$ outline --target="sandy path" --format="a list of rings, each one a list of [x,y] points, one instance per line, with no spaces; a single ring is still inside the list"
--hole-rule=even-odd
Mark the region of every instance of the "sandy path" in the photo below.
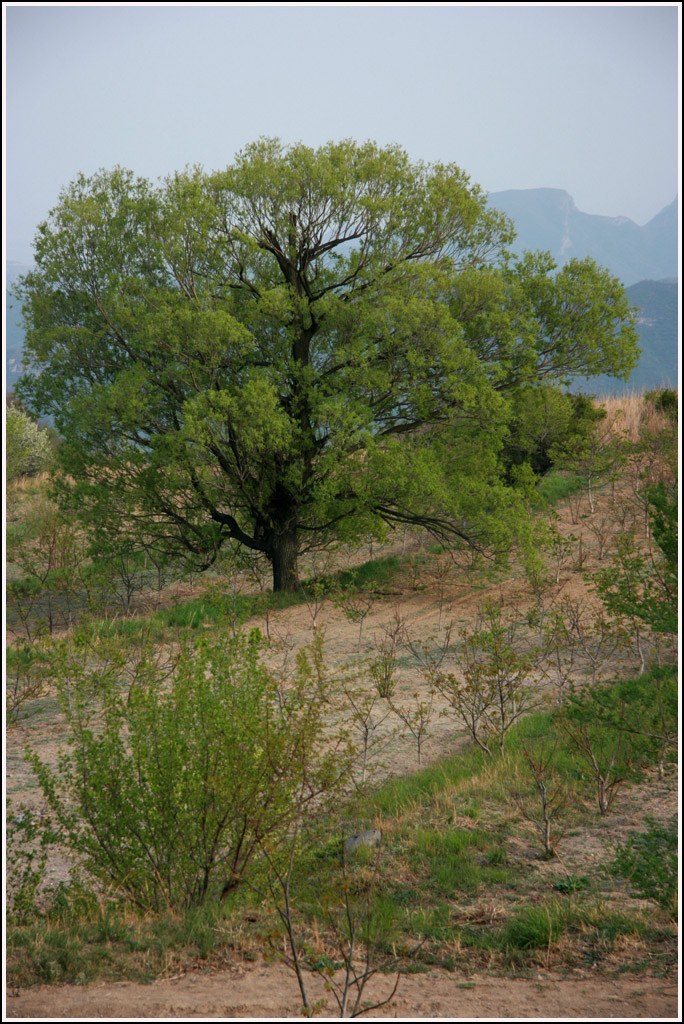
[[[540,1019],[565,1018],[676,1018],[678,1014],[677,985],[672,980],[631,975],[609,978],[576,973],[570,978],[542,971],[533,979],[515,979],[478,975],[465,980],[463,975],[436,970],[425,975],[402,976],[394,1001],[368,1016],[400,1019],[481,1018]],[[8,992],[6,1017],[27,1019],[94,1018],[138,1019],[147,1018],[172,1019],[176,1018],[301,1019],[299,991],[294,976],[281,964],[239,966],[207,975],[195,974],[157,981],[148,985],[132,983],[100,983],[90,986],[45,986]],[[381,998],[391,992],[395,977],[379,977],[365,990],[370,998]],[[333,997],[328,995],[328,1007],[320,1012],[319,1019],[338,1017]],[[311,1001],[325,995],[320,980],[310,979]]]

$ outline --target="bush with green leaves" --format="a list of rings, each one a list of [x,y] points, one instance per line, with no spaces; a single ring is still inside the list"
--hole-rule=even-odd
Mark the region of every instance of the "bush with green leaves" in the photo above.
[[[8,624],[11,630],[31,639],[45,632],[53,633],[57,629],[69,628],[77,612],[85,606],[88,571],[86,542],[81,532],[74,528],[73,520],[62,512],[49,497],[41,493],[22,514],[21,520],[7,526],[8,564],[13,571],[7,587]]]
[[[678,413],[678,395],[675,390],[668,388],[663,388],[652,391],[644,392],[644,400],[652,403],[655,409],[676,420]]]
[[[35,915],[38,892],[45,879],[49,845],[52,838],[48,829],[42,827],[38,814],[33,810],[24,806],[13,811],[8,799],[6,810],[5,841],[7,916],[9,923],[24,924]]]
[[[574,750],[584,773],[594,781],[599,812],[602,816],[608,813],[623,783],[637,776],[637,766],[632,756],[632,734],[625,720],[626,713],[624,702],[618,702],[618,716],[608,729],[601,721],[597,708],[601,708],[600,695],[609,691],[586,686],[568,695],[569,699],[558,713],[558,721],[567,739]]]
[[[49,468],[52,462],[53,452],[51,437],[48,431],[40,428],[36,422],[23,410],[14,405],[7,409],[5,426],[6,434],[6,479],[11,481],[23,476],[32,476]]]
[[[667,824],[659,824],[651,818],[646,818],[647,830],[642,833],[635,833],[623,844],[617,847],[616,856],[611,866],[611,873],[628,880],[632,888],[640,897],[653,900],[676,920],[678,900],[678,829],[677,818],[672,818]]]
[[[591,513],[595,513],[595,486],[608,474],[614,479],[619,467],[624,463],[626,452],[623,438],[615,433],[607,419],[606,409],[594,406],[590,398],[581,395],[573,397],[573,403],[577,414],[581,416],[578,429],[570,432],[551,447],[551,456],[555,464],[579,477],[586,487]]]
[[[567,446],[581,442],[591,435],[593,424],[605,414],[587,396],[566,394],[556,387],[546,386],[528,386],[515,389],[510,396],[511,417],[508,426],[508,433],[502,452],[502,459],[508,479],[515,479],[523,466],[530,466],[535,476],[541,476],[551,469]]]
[[[262,637],[255,631],[248,638],[217,634],[185,646],[169,667],[159,663],[152,650],[137,662],[129,689],[121,685],[122,670],[112,663],[107,671],[75,658],[65,668],[65,677],[71,675],[69,694],[63,689],[63,704],[69,727],[70,746],[53,772],[34,751],[28,754],[48,804],[56,832],[94,878],[143,909],[192,906],[224,895],[242,880],[260,843],[286,834],[296,807],[320,806],[325,796],[335,794],[351,768],[351,752],[341,736],[338,742],[325,730],[326,696],[320,688],[329,684],[317,667],[320,649],[301,652],[296,671],[286,687],[261,664]]]
[[[584,770],[595,782],[599,810],[602,815],[608,812],[623,781],[640,779],[644,768],[656,764],[661,772],[666,761],[676,755],[678,731],[678,688],[676,667],[654,667],[646,674],[598,685],[572,689],[562,708],[557,711],[557,721],[573,747]]]
[[[611,566],[596,573],[594,579],[598,595],[612,615],[636,618],[658,634],[677,634],[679,626],[678,579],[679,556],[678,547],[678,513],[679,507],[676,477],[671,483],[661,482],[648,490],[648,511],[655,545],[647,549],[639,549],[631,533],[621,537]]]
[[[27,705],[43,696],[47,692],[51,673],[49,649],[41,643],[31,643],[25,640],[20,640],[7,648],[5,662],[6,679],[5,686],[5,703],[7,724],[13,725],[23,716],[28,713]]]

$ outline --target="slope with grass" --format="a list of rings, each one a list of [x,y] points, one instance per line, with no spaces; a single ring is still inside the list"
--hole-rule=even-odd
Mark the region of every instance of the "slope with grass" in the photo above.
[[[122,659],[124,694],[152,672],[168,672],[167,654],[200,638],[258,628],[263,636],[262,659],[287,696],[300,651],[323,637],[320,669],[333,684],[326,708],[329,730],[344,725],[359,748],[355,769],[332,817],[307,819],[291,877],[292,927],[313,1006],[321,979],[344,966],[345,867],[341,858],[341,839],[374,827],[383,833],[378,861],[359,865],[352,910],[362,922],[365,894],[372,893],[364,951],[372,947],[375,967],[404,977],[392,1008],[422,1016],[424,989],[410,995],[423,972],[431,972],[435,1009],[454,1017],[466,992],[481,1012],[496,1006],[487,979],[533,974],[574,1013],[587,976],[602,978],[594,997],[617,990],[638,1016],[674,1014],[674,998],[665,994],[676,969],[676,932],[668,880],[648,894],[614,869],[618,853],[651,827],[656,840],[676,811],[676,717],[672,723],[673,637],[654,633],[630,615],[611,621],[593,588],[593,576],[611,562],[620,536],[632,531],[644,551],[653,550],[644,501],[644,480],[667,479],[667,420],[651,400],[608,410],[613,434],[633,432],[638,443],[613,479],[608,467],[590,497],[583,471],[555,471],[539,488],[555,515],[541,561],[513,560],[508,568],[483,562],[466,550],[448,551],[410,533],[360,551],[339,549],[331,558],[312,560],[301,598],[278,607],[250,571],[168,583],[134,593],[128,615],[110,613],[37,638],[41,651],[86,652],[88,671],[106,656]],[[282,977],[275,962],[292,955],[277,915],[268,858],[255,858],[253,875],[221,900],[142,913],[83,875],[80,883],[68,880],[73,854],[51,845],[43,878],[35,834],[32,848],[22,815],[34,811],[38,825],[49,807],[22,752],[27,740],[52,769],[65,742],[70,695],[35,658],[31,671],[14,662],[17,699],[7,743],[10,859],[15,887],[8,933],[8,984],[22,993],[7,1007],[15,1017],[46,998],[67,1009],[89,1007],[90,994],[54,988],[31,1003],[25,990],[43,984],[152,980],[148,1010],[185,1006],[181,979],[206,979],[204,1015],[225,1015],[230,1001],[212,1004],[213,979],[244,979],[243,1007],[253,1017],[276,1003],[260,1002],[258,978]],[[477,747],[468,726],[467,684],[478,689],[484,737],[497,727],[496,706],[481,707],[491,680],[499,680],[500,705],[509,717],[529,689],[536,710],[506,727],[503,756]],[[588,693],[598,693],[602,724],[587,736],[599,774],[577,738]],[[294,1013],[302,999],[296,988],[277,1007]],[[613,794],[607,813],[599,814],[599,782]],[[511,666],[527,665],[524,680],[514,682]],[[639,671],[643,663],[663,665],[660,675]],[[17,628],[13,643],[17,657],[26,644]],[[31,495],[18,495],[17,520]],[[30,678],[40,690],[21,694]],[[558,971],[575,980],[563,988]],[[485,610],[499,608],[499,621]]]

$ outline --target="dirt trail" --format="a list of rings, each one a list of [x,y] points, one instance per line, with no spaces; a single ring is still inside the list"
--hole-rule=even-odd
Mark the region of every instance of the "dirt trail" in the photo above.
[[[476,975],[468,977],[435,969],[428,974],[401,977],[395,998],[387,1005],[370,1013],[368,1018],[421,1019],[469,1019],[488,1018],[531,1019],[576,1018],[583,1019],[678,1018],[677,984],[673,980],[625,975],[613,978],[598,977],[582,972],[566,977],[542,971],[533,979],[516,979]],[[283,1019],[301,1018],[301,1000],[294,975],[282,964],[239,966],[209,975],[193,974],[145,985],[132,983],[102,983],[90,986],[45,986],[8,993],[6,1018],[43,1019],[77,1018],[96,1019],[192,1018]],[[395,977],[379,977],[366,989],[370,999],[382,999],[392,991]],[[327,1006],[316,1015],[320,1018],[337,1019],[336,1003],[329,994]],[[311,979],[311,1002],[325,996],[321,981]]]

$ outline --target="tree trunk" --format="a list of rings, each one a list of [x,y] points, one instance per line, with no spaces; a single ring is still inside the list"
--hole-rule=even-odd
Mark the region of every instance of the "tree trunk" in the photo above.
[[[296,528],[292,528],[275,535],[269,556],[273,570],[273,592],[282,592],[293,593],[299,591],[299,583],[297,567],[298,545]]]

